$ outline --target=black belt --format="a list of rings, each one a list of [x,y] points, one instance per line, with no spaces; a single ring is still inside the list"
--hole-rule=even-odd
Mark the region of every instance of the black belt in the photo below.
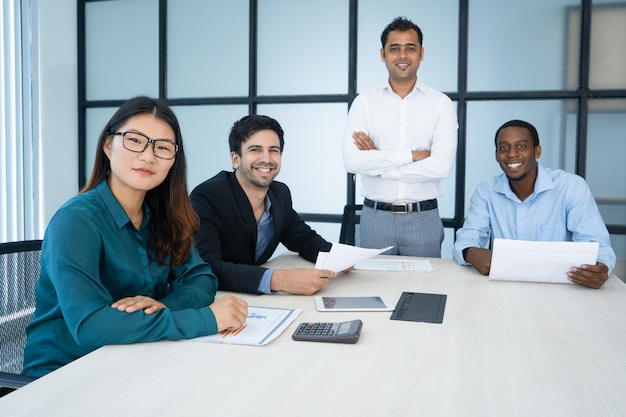
[[[430,210],[438,208],[438,204],[436,199],[427,200],[415,203],[390,203],[376,202],[369,199],[365,197],[364,202],[365,206],[379,210],[390,211],[396,214],[407,214],[413,212],[418,212]]]

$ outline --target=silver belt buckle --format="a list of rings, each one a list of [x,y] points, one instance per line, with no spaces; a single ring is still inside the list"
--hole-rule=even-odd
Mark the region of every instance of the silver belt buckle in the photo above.
[[[392,214],[407,214],[412,212],[412,203],[392,203]]]

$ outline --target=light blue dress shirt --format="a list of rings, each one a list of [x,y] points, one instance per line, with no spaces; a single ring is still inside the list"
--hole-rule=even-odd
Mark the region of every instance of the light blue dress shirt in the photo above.
[[[538,174],[533,193],[522,202],[511,189],[508,178],[503,174],[488,179],[478,185],[471,201],[463,227],[457,231],[453,252],[454,259],[461,265],[468,265],[463,256],[463,250],[470,247],[490,247],[493,239],[498,238],[534,241],[570,241],[599,242],[598,261],[608,266],[610,275],[615,267],[616,257],[610,245],[610,236],[590,190],[583,177],[560,170],[551,170],[538,165]]]
[[[257,241],[255,253],[255,259],[258,260],[274,237],[274,220],[270,211],[271,203],[269,196],[266,194],[265,201],[265,205],[266,209],[257,225]],[[273,269],[267,269],[264,273],[258,287],[258,291],[265,294],[271,294],[271,278],[274,271]]]

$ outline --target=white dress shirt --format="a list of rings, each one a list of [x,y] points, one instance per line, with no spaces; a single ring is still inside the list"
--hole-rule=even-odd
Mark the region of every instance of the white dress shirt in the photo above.
[[[412,92],[403,99],[394,93],[388,82],[384,87],[360,94],[355,99],[349,111],[343,146],[343,158],[345,167],[348,172],[361,174],[363,196],[375,201],[386,202],[413,202],[427,200],[439,197],[443,192],[440,181],[450,176],[456,157],[458,124],[454,105],[446,95],[423,84],[418,80]],[[354,131],[364,131],[376,145],[376,150],[359,150],[354,143],[352,136]],[[411,150],[430,150],[431,156],[413,163]]]

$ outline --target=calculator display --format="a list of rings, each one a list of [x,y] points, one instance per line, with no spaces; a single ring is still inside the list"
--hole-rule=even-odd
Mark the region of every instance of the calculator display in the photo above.
[[[351,322],[344,322],[346,323],[342,323],[337,331],[337,334],[340,335],[349,332],[351,326]]]

